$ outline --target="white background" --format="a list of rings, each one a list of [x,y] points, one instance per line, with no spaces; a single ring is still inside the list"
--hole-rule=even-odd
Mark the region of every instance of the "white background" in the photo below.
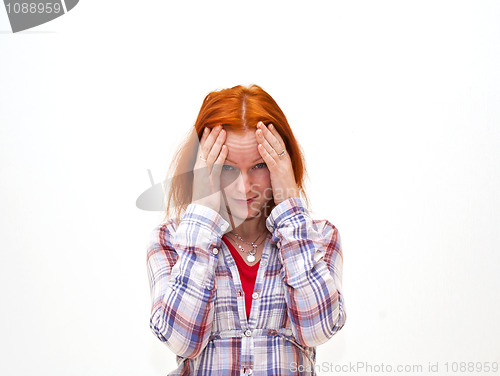
[[[344,289],[347,313],[347,325],[326,344],[318,347],[317,363],[392,365],[439,363],[440,374],[445,373],[445,362],[499,362],[500,260],[500,130],[500,3],[491,1],[348,2],[240,1],[82,1],[67,15],[30,30],[12,35],[4,7],[0,8],[0,290],[2,301],[0,312],[1,353],[0,375],[164,375],[175,368],[175,356],[149,330],[150,299],[146,268],[146,245],[150,231],[160,221],[161,213],[138,210],[135,199],[150,186],[147,168],[158,182],[163,179],[175,147],[193,125],[205,94],[216,89],[255,82],[269,92],[283,109],[306,155],[310,181],[308,189],[316,217],[329,219],[341,232],[344,255]],[[334,375],[333,369],[319,374]]]

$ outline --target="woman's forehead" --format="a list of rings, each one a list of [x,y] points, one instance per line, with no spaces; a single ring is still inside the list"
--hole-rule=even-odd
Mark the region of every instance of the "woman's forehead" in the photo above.
[[[237,134],[228,130],[225,143],[228,149],[228,154],[225,161],[244,166],[250,164],[261,158],[261,156],[257,148],[258,145],[254,131],[250,130],[242,134]]]

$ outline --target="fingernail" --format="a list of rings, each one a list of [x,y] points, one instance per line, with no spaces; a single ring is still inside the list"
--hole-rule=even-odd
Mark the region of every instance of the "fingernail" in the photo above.
[[[270,129],[274,129],[274,128],[273,124],[270,124],[269,127]]]
[[[208,130],[205,126],[204,128],[204,131],[203,131],[205,135],[208,131]]]

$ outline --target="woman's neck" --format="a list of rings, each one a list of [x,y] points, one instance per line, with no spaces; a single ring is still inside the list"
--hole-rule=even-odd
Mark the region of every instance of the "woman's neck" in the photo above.
[[[268,231],[266,227],[265,219],[260,217],[258,218],[252,218],[245,221],[229,232],[233,234],[237,234],[242,237],[245,241],[250,242],[255,241],[259,236],[264,235]]]

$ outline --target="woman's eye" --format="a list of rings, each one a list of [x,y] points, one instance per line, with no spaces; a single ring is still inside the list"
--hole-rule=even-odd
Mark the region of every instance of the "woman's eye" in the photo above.
[[[261,168],[267,167],[268,166],[264,163],[259,163],[261,164],[258,164],[254,167],[258,169]]]
[[[222,169],[223,167],[223,171],[224,170],[228,171],[233,169],[233,166],[227,165],[223,165]]]

